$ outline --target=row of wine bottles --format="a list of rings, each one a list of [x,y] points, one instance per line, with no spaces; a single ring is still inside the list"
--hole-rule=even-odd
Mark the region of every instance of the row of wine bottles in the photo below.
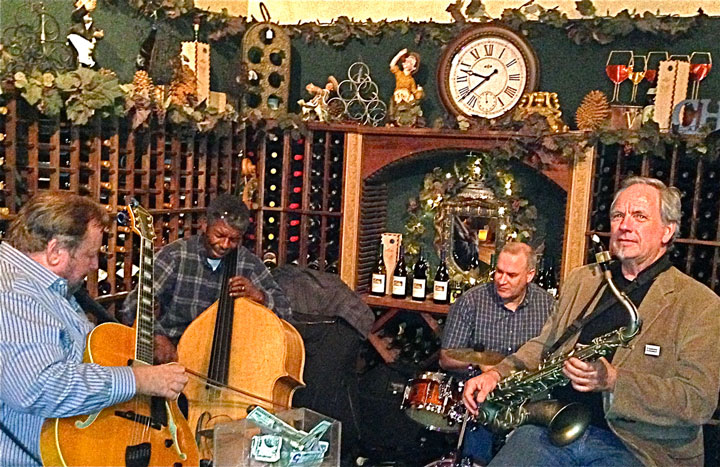
[[[557,297],[559,289],[557,276],[555,268],[555,262],[553,259],[543,258],[537,271],[534,280],[535,283],[555,297]]]
[[[401,245],[398,261],[391,277],[391,285],[390,289],[392,297],[403,299],[410,295],[413,300],[420,301],[425,301],[427,297],[428,272],[429,266],[421,249],[417,260],[412,270],[412,278],[410,282],[404,255],[404,249]],[[441,253],[441,260],[434,277],[432,297],[433,302],[439,304],[447,304],[450,300],[450,290],[449,285],[450,279],[444,249]],[[387,285],[386,287],[387,269],[383,257],[382,244],[378,253],[378,260],[372,274],[371,291],[373,295],[382,296],[386,295]]]
[[[440,336],[426,325],[422,320],[400,317],[400,319],[394,320],[389,323],[378,333],[378,337],[386,343],[388,351],[394,356],[396,363],[414,366],[427,361],[439,351],[441,343]]]

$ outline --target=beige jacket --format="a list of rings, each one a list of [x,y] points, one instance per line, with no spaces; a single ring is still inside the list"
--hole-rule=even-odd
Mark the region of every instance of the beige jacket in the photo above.
[[[639,308],[642,325],[639,335],[634,338],[629,348],[618,349],[613,359],[618,375],[614,392],[604,394],[604,407],[609,426],[645,465],[673,466],[678,465],[703,465],[702,425],[709,420],[716,407],[720,390],[720,298],[708,288],[673,267],[657,277]],[[496,367],[504,378],[517,368],[537,368],[542,350],[551,345],[574,320],[587,303],[600,297],[594,293],[603,281],[601,272],[595,264],[574,270],[565,282],[557,309],[545,325],[541,333]],[[566,353],[574,344],[575,336],[557,352]],[[659,356],[649,356],[658,346],[660,351]]]

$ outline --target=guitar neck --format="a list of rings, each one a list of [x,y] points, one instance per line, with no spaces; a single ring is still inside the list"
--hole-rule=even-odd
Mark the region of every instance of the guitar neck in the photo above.
[[[136,352],[135,359],[144,363],[153,364],[154,344],[154,306],[153,277],[154,254],[153,243],[151,240],[141,237],[140,259],[138,289],[137,315],[136,318]]]

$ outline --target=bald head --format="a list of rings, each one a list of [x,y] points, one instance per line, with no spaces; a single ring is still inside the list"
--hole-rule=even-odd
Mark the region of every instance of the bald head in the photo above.
[[[537,261],[537,256],[535,251],[529,244],[518,242],[506,242],[500,253],[506,253],[512,255],[522,255],[526,260],[527,271],[535,270]]]

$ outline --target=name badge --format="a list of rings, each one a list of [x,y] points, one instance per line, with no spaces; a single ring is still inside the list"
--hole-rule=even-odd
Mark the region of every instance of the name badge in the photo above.
[[[645,349],[644,351],[645,355],[657,357],[660,356],[661,349],[660,346],[651,344],[647,344],[645,345]]]

